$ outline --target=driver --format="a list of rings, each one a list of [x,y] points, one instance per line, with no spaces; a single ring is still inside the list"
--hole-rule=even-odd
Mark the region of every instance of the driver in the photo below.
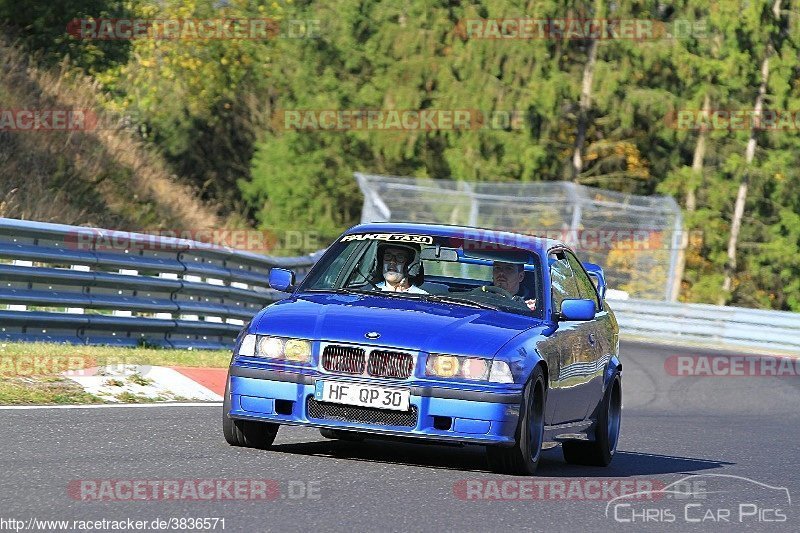
[[[521,285],[525,275],[524,269],[524,265],[519,263],[511,263],[495,261],[493,264],[493,282],[494,286],[499,287],[507,291],[512,295],[514,300],[524,302],[531,311],[536,311],[536,299],[527,298]]]
[[[426,291],[412,284],[409,279],[411,270],[419,267],[418,262],[415,266],[414,261],[418,255],[418,251],[409,246],[395,245],[393,244],[382,248],[382,269],[384,281],[376,285],[382,292],[405,292],[413,294],[428,294]]]

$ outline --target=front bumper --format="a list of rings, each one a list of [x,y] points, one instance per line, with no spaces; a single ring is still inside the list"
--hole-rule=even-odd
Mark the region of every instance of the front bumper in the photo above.
[[[444,387],[381,383],[386,386],[408,388],[411,394],[410,401],[416,412],[416,420],[406,425],[392,425],[380,422],[365,423],[361,421],[315,418],[308,410],[314,396],[316,379],[336,380],[376,384],[376,382],[342,376],[300,374],[233,365],[230,369],[231,410],[226,414],[232,418],[325,428],[357,430],[367,433],[471,444],[512,445],[519,415],[521,395],[518,391],[503,392],[455,389]],[[450,422],[447,429],[442,428],[442,420]]]

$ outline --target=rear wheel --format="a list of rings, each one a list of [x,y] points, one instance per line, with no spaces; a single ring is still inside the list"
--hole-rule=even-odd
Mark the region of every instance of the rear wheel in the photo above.
[[[562,449],[565,460],[569,463],[590,466],[608,466],[613,458],[616,450],[621,424],[621,379],[618,372],[612,380],[601,403],[595,429],[594,441],[565,441],[562,445]]]
[[[486,450],[490,469],[495,472],[500,473],[520,475],[531,475],[535,473],[541,454],[544,432],[544,420],[546,389],[544,377],[541,367],[537,365],[524,389],[523,398],[520,408],[520,418],[515,435],[516,441],[512,447],[489,446]]]
[[[231,409],[231,401],[229,391],[229,379],[224,393],[223,410],[223,433],[228,445],[264,449],[272,445],[279,429],[279,425],[273,423],[232,419],[228,416]]]

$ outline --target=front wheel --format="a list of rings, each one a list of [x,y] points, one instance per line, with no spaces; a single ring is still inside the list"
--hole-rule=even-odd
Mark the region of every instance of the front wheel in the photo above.
[[[520,419],[516,430],[514,446],[510,447],[504,447],[490,446],[486,448],[488,462],[491,470],[497,473],[520,475],[533,475],[536,471],[541,454],[544,432],[544,420],[546,389],[544,377],[541,367],[537,365],[533,371],[524,390],[522,402],[520,408]]]
[[[272,445],[279,429],[279,425],[273,423],[231,419],[228,415],[231,409],[231,403],[229,389],[229,384],[226,384],[223,405],[223,432],[226,442],[232,446],[246,447],[262,449],[265,449]]]
[[[595,429],[594,441],[565,441],[562,445],[562,449],[565,460],[571,464],[590,466],[608,466],[613,458],[618,443],[621,421],[621,401],[622,396],[620,374],[616,373],[611,382],[601,403]]]

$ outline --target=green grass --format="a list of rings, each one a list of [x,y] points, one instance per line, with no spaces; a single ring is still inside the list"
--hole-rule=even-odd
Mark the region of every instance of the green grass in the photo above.
[[[44,358],[43,364],[53,367],[66,364],[71,369],[118,364],[133,364],[159,366],[177,366],[225,368],[230,361],[231,350],[182,350],[147,347],[128,348],[124,347],[74,345],[50,343],[8,343],[0,343],[0,375],[7,375],[10,367],[17,367],[17,374],[24,373],[27,367],[26,362],[33,358]]]
[[[230,360],[231,352],[227,350],[186,350],[164,349],[149,347],[132,348],[101,346],[90,346],[47,343],[7,343],[0,343],[0,405],[37,404],[79,404],[104,403],[102,399],[87,393],[76,383],[62,376],[64,371],[101,366],[128,364],[135,365],[226,368]],[[120,401],[129,402],[154,401],[151,399],[128,393],[117,396]],[[147,385],[152,381],[135,373],[127,380],[140,385]],[[180,398],[168,398],[174,402]]]
[[[135,373],[128,378],[128,381],[135,384],[145,386],[152,384],[154,380],[147,378],[143,377],[140,373]]]

